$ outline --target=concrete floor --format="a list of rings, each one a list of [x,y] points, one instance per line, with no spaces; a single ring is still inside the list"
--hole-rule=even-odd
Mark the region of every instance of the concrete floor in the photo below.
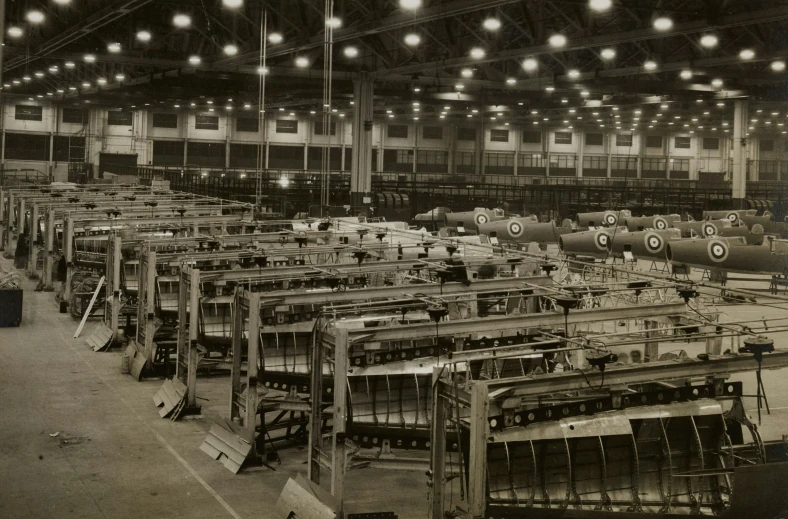
[[[136,381],[120,372],[121,352],[95,353],[83,343],[95,324],[89,322],[80,339],[71,338],[78,324],[67,314],[59,314],[52,294],[32,292],[33,282],[26,282],[24,319],[21,327],[0,329],[0,515],[6,518],[276,518],[272,508],[288,478],[306,471],[304,449],[290,448],[282,452],[283,463],[272,471],[262,468],[246,469],[235,476],[199,449],[214,416],[226,415],[229,401],[229,378],[225,377],[198,380],[198,396],[205,398],[202,418],[174,422],[160,419],[151,399],[161,385],[161,380]],[[350,472],[346,480],[347,512],[395,511],[401,519],[427,518],[427,491],[424,472],[364,469]],[[788,380],[784,371],[765,373],[764,380],[774,414],[764,420],[762,432],[768,440],[788,433]],[[720,307],[730,319],[788,318],[788,303],[778,303],[775,308],[740,305]],[[754,394],[754,374],[738,378],[745,381],[745,392]],[[774,335],[777,347],[786,347],[787,333]],[[763,281],[749,286],[765,288]],[[691,355],[697,346],[687,345]],[[749,398],[748,407],[754,407],[754,400]],[[1,260],[7,269],[11,262]]]

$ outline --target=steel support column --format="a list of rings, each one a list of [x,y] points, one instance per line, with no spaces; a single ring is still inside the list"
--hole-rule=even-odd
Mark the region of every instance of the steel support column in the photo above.
[[[365,74],[359,79],[354,81],[354,102],[352,143],[351,186],[350,201],[352,206],[359,206],[364,205],[364,197],[371,197],[372,149],[373,145],[372,138],[373,134],[372,130],[374,83]]]
[[[732,197],[735,208],[743,208],[744,200],[746,193],[748,146],[748,118],[749,100],[736,100],[734,103],[734,113],[733,136],[732,143],[733,149],[732,178]]]

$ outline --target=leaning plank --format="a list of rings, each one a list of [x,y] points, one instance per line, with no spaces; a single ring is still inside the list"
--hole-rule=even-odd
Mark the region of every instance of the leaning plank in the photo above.
[[[86,343],[96,352],[107,350],[111,344],[113,333],[110,327],[103,323],[100,323],[95,329],[91,335],[86,339]]]
[[[103,285],[105,278],[106,277],[102,276],[99,281],[86,311],[73,337],[74,338],[78,338],[91,312],[100,291]]]
[[[237,474],[252,451],[252,445],[247,442],[237,435],[234,427],[224,419],[212,425],[206,438],[201,446],[201,450],[220,462],[233,473]]]
[[[179,379],[167,379],[153,398],[155,404],[162,407],[159,412],[160,416],[164,418],[171,414],[175,410],[179,409],[178,415],[182,411],[185,400],[186,392],[186,387]]]

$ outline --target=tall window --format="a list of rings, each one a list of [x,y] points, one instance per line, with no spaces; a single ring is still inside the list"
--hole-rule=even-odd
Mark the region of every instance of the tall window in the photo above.
[[[590,146],[603,146],[603,133],[585,133],[586,141],[585,145]]]
[[[462,141],[476,141],[476,129],[471,127],[457,127],[457,140]]]
[[[691,146],[691,141],[690,137],[677,136],[674,140],[674,147],[678,149],[689,149]]]
[[[408,137],[408,125],[399,125],[389,124],[387,127],[387,136],[390,138],[403,138],[403,139]]]
[[[396,150],[396,162],[402,164],[412,164],[414,160],[413,150],[409,149],[404,150]]]
[[[706,150],[718,150],[719,148],[719,139],[717,138],[704,138],[703,141],[703,149]]]
[[[108,118],[107,119],[107,124],[113,126],[132,126],[133,118],[133,112],[129,111],[107,111]]]
[[[761,139],[759,142],[759,151],[764,152],[770,152],[774,151],[774,140],[768,139]]]
[[[259,119],[250,117],[240,117],[236,119],[236,132],[244,132],[257,133],[259,130]]]
[[[633,144],[633,134],[622,134],[616,134],[616,146],[621,147],[631,147]]]
[[[62,162],[85,162],[85,136],[80,136],[58,135],[54,137],[54,160]]]
[[[298,132],[298,120],[282,119],[276,119],[276,133],[297,134]]]
[[[522,142],[525,143],[537,144],[541,144],[542,136],[541,131],[536,131],[524,130],[522,133]]]
[[[219,130],[219,120],[218,116],[197,115],[195,119],[195,129],[210,130]]]
[[[554,132],[554,144],[572,144],[572,132]]]
[[[646,138],[646,148],[662,148],[663,144],[663,139],[661,135],[648,135]]]
[[[325,135],[325,126],[323,121],[314,121],[314,135]],[[329,134],[332,136],[336,136],[337,126],[336,122],[331,121],[329,127]]]
[[[39,121],[43,121],[43,107],[39,106],[27,105],[15,105],[15,119],[18,120]]]
[[[424,126],[422,129],[423,139],[438,140],[443,140],[443,128],[439,126]]]
[[[79,124],[81,125],[86,123],[88,119],[88,114],[87,110],[83,110],[78,108],[62,108],[62,122],[70,124]]]

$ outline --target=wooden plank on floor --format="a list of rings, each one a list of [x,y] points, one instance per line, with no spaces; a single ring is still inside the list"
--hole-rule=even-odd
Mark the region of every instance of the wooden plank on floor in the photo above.
[[[96,352],[105,351],[110,347],[113,333],[110,327],[109,327],[104,323],[100,323],[94,330],[92,334],[86,339],[86,343]]]

